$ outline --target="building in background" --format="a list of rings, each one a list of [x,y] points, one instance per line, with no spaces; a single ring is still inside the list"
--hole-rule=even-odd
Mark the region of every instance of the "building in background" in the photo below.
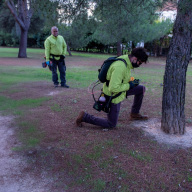
[[[171,2],[173,1],[167,2],[165,3],[162,9],[158,10],[157,14],[158,12],[160,15],[160,20],[164,20],[169,19],[173,22],[175,21],[177,13],[177,2],[178,0],[175,2]]]

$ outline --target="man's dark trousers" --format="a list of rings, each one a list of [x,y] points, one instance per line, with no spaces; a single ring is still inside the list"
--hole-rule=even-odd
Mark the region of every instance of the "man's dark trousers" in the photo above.
[[[60,73],[61,86],[64,86],[66,83],[66,77],[65,79],[66,73],[65,74],[66,68],[64,59],[63,61],[52,59],[54,60],[50,60],[53,62],[52,79],[52,80],[54,84],[54,85],[58,85],[59,84],[58,80],[57,67],[57,65]]]
[[[88,123],[100,126],[104,128],[112,128],[116,127],[118,121],[118,117],[119,115],[121,102],[117,104],[115,104],[111,103],[110,110],[109,114],[107,114],[107,119],[103,118],[96,117],[87,113],[84,114],[82,121]],[[141,107],[144,94],[145,90],[145,87],[141,85],[138,85],[138,86],[134,88],[127,91],[127,96],[134,95],[134,101],[132,106],[131,113],[139,113]]]

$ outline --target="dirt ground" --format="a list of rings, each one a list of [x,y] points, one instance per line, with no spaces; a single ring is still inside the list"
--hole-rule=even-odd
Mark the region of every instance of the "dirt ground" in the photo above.
[[[91,152],[92,148],[87,147],[107,141],[113,140],[115,144],[104,153],[104,159],[111,155],[114,160],[112,167],[116,168],[116,164],[120,164],[126,172],[133,173],[133,177],[137,177],[138,186],[130,182],[130,178],[124,178],[120,176],[116,179],[116,174],[109,173],[104,169],[101,171],[96,161],[91,162],[91,168],[95,174],[94,177],[98,176],[105,181],[108,191],[120,191],[127,182],[129,186],[129,191],[145,191],[150,188],[150,191],[192,191],[191,183],[183,176],[185,171],[191,177],[192,166],[188,164],[188,159],[192,159],[191,149],[192,147],[192,126],[189,122],[187,125],[185,136],[169,135],[162,132],[160,128],[160,115],[151,113],[151,105],[154,108],[161,108],[161,102],[155,102],[155,104],[149,101],[149,97],[146,92],[142,108],[142,113],[150,116],[149,121],[129,121],[129,112],[132,104],[131,99],[123,101],[121,107],[121,111],[117,128],[112,130],[100,129],[102,128],[84,123],[82,128],[76,128],[74,121],[80,110],[84,110],[96,116],[105,117],[104,113],[99,113],[92,108],[93,104],[92,96],[83,89],[72,87],[68,89],[54,88],[51,81],[51,73],[50,76],[50,82],[30,83],[30,86],[24,84],[16,86],[22,87],[21,92],[15,92],[8,95],[6,92],[0,93],[14,99],[31,98],[39,98],[43,96],[52,97],[51,101],[47,101],[44,105],[28,111],[25,116],[25,121],[32,122],[34,119],[38,121],[38,128],[44,136],[39,146],[30,150],[25,150],[17,152],[10,149],[23,145],[17,138],[17,128],[14,116],[0,116],[0,171],[0,192],[24,192],[28,191],[39,192],[57,191],[62,192],[90,191],[93,189],[82,183],[72,185],[80,176],[84,175],[84,170],[88,169],[85,162],[78,163],[73,157],[78,154],[82,156]],[[40,67],[40,63],[44,60],[30,58],[22,59],[8,58],[1,58],[0,65],[19,66],[29,66]],[[149,165],[139,161],[135,161],[133,157],[127,159],[126,153],[122,152],[124,149],[134,151],[140,151],[151,154],[153,159]],[[99,66],[98,59],[84,58],[78,61],[80,66]],[[66,64],[72,67],[76,57],[66,57]],[[50,105],[51,102],[59,104],[61,110],[55,111],[51,110]],[[115,182],[114,186],[110,189],[109,182]],[[156,168],[164,166],[162,173]],[[133,168],[133,162],[137,163],[137,168]],[[148,65],[159,66],[155,62]],[[156,184],[153,188],[151,183]],[[165,188],[161,187],[164,182]],[[158,178],[161,184],[157,183]],[[154,182],[152,178],[156,178]]]

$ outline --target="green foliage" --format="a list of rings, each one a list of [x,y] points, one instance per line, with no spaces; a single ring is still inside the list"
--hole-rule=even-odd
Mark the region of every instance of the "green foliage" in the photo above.
[[[158,1],[153,2],[153,0],[140,2],[139,0],[133,1],[108,1],[99,1],[95,0],[94,3],[95,9],[91,11],[95,14],[88,18],[88,9],[91,4],[88,3],[91,1],[82,1],[79,0],[73,1],[73,7],[71,2],[62,1],[58,0],[54,1],[45,0],[45,1],[38,0],[34,2],[32,1],[31,8],[35,10],[30,22],[28,46],[43,47],[44,41],[48,35],[50,35],[51,26],[58,25],[60,34],[64,36],[69,47],[74,49],[83,48],[87,50],[95,47],[101,51],[109,51],[105,45],[114,44],[119,40],[139,42],[143,40],[146,42],[161,37],[169,30],[171,25],[169,21],[158,23],[153,21],[157,18],[155,13]],[[10,24],[3,25],[3,30],[5,30],[7,35],[8,27],[10,36],[9,38],[4,38],[5,32],[0,30],[0,44],[18,46],[20,40],[19,38],[20,30],[14,20],[8,9],[2,9],[5,13],[1,19],[0,17],[0,24],[1,20],[5,23],[10,20]],[[62,23],[67,21],[67,25]]]
[[[1,14],[0,21],[0,27],[1,25],[0,31],[6,33],[11,33],[12,29],[15,25],[15,21],[9,10],[7,8],[5,4],[1,2],[2,4],[0,6],[0,16]]]
[[[59,27],[60,34],[62,34],[66,40],[70,48],[75,48],[75,49],[79,48],[86,47],[89,42],[92,41],[92,37],[90,35],[86,35],[89,33],[93,33],[97,24],[94,19],[89,19],[87,13],[82,13],[84,14],[79,14],[76,16],[71,24],[67,26],[62,24]]]
[[[32,7],[34,11],[35,15],[34,13],[32,20],[37,21],[36,26],[39,25],[39,26],[36,31],[36,33],[39,28],[41,31],[45,28],[49,28],[49,31],[53,25],[54,26],[58,23],[59,15],[58,11],[57,11],[59,6],[59,2],[58,1],[54,1],[44,0],[45,1],[38,0],[34,1],[36,2],[32,2]],[[38,18],[38,17],[42,20],[37,20]]]
[[[58,21],[58,12],[56,11],[58,4],[59,3],[49,1],[45,1],[39,2],[37,0],[35,5],[32,3],[32,9],[34,5],[34,11],[35,9],[33,16],[30,21],[30,26],[28,32],[28,46],[32,47],[43,47],[43,44],[45,39],[48,35],[47,36],[48,32],[50,35],[50,30],[52,26],[56,24]],[[1,27],[0,32],[0,45],[15,46],[19,46],[21,31],[19,24],[17,23],[7,7],[6,7],[4,3],[0,8],[0,12],[2,16],[0,19],[0,23]],[[38,6],[42,6],[43,4],[44,8],[41,12],[38,8]],[[45,17],[46,12],[47,16]],[[51,12],[52,14],[49,13]]]
[[[12,37],[11,33],[0,32],[0,45],[3,46],[10,46],[15,44],[14,41],[15,41]]]
[[[137,35],[134,39],[135,42],[139,42],[139,38],[144,40],[145,42],[149,42],[156,39],[159,39],[170,33],[171,28],[172,30],[173,24],[171,21],[172,20],[167,19],[160,22],[147,23],[145,25],[141,25],[140,28],[141,29],[134,32],[138,34]]]
[[[160,1],[142,1],[142,2],[138,0],[134,1],[129,0],[129,1],[118,1],[112,0],[114,1],[104,0],[100,1],[95,0],[95,9],[93,10],[95,19],[97,22],[97,27],[92,37],[94,39],[106,45],[112,45],[122,41],[126,43],[130,41],[135,42],[135,46],[139,42],[144,41],[145,43],[162,37],[169,32],[172,25],[170,20],[159,22],[154,22],[158,19],[158,14],[156,13],[157,9],[161,4]]]
[[[36,41],[37,47],[44,48],[44,42],[46,39],[50,34],[50,32],[46,31],[48,32],[42,33],[38,33],[34,35],[33,34],[33,39]]]
[[[94,15],[96,18],[98,22],[98,26],[97,30],[95,34],[95,37],[100,40],[106,44],[116,43],[119,39],[126,39],[126,41],[131,41],[135,40],[139,41],[144,40],[143,38],[136,35],[140,30],[141,32],[141,28],[140,26],[147,24],[155,19],[155,17],[151,15],[154,14],[155,9],[150,6],[148,2],[144,2],[140,4],[139,5],[139,1],[120,1],[118,2],[114,0],[113,1],[109,0],[105,1],[96,1],[98,0],[94,1],[97,3],[95,7]],[[148,10],[151,9],[150,11]]]
[[[28,46],[39,47],[43,48],[43,42],[47,36],[47,32],[51,33],[50,32],[51,27],[58,24],[58,19],[61,23],[67,20],[73,19],[75,14],[78,13],[84,12],[88,6],[88,1],[84,1],[76,0],[71,3],[70,1],[66,1],[54,0],[56,1],[44,0],[45,1],[39,0],[34,1],[32,0],[24,0],[23,3],[30,5],[26,11],[28,16],[28,19],[22,15],[25,15],[24,10],[21,6],[21,4],[16,1],[5,0],[5,5],[2,4],[3,10],[0,6],[0,13],[4,15],[4,17],[1,17],[0,22],[1,26],[3,26],[3,31],[0,30],[0,45],[9,45],[18,46],[20,41],[27,42],[21,34],[21,33],[24,30],[28,32],[29,37],[28,42]],[[7,28],[12,32],[11,37],[13,38],[9,38],[10,42],[6,42],[8,39],[4,37],[4,34],[8,32]],[[21,46],[18,57],[26,57],[26,53]],[[8,22],[10,17],[12,26],[7,24],[7,20]],[[14,16],[10,13],[15,12]],[[11,10],[11,12],[7,9],[9,7]],[[15,25],[15,20],[18,22]],[[27,46],[25,43],[23,47]],[[24,29],[21,31],[21,27]],[[21,41],[19,37],[22,37]],[[15,10],[16,5],[17,9]]]
[[[15,21],[10,12],[7,8],[3,2],[1,2],[2,4],[0,6],[0,16],[1,14],[0,20],[0,24],[1,28],[0,29],[0,46],[5,46],[16,45],[16,41],[19,39],[16,40],[17,37],[15,35],[15,27],[16,29]]]

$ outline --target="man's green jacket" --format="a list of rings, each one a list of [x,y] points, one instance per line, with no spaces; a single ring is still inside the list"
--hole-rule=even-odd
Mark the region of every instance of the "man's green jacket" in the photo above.
[[[116,61],[112,63],[108,70],[106,79],[109,80],[109,86],[107,87],[106,83],[104,83],[103,88],[103,92],[107,95],[111,96],[112,93],[114,93],[114,95],[120,92],[122,92],[122,94],[116,98],[112,100],[112,103],[118,104],[119,103],[125,99],[126,95],[126,91],[128,91],[130,87],[129,83],[131,76],[131,69],[133,69],[132,65],[128,57],[128,55],[123,55],[117,58],[121,58],[125,60],[127,64],[127,67],[126,67],[124,62],[122,61]]]
[[[66,55],[67,47],[66,43],[63,37],[59,35],[56,37],[52,35],[50,36],[46,39],[44,43],[45,49],[45,53],[46,61],[50,61],[50,57],[51,58],[53,57],[49,55],[51,54],[56,55]],[[58,60],[61,58],[59,57],[55,57],[56,60]]]

